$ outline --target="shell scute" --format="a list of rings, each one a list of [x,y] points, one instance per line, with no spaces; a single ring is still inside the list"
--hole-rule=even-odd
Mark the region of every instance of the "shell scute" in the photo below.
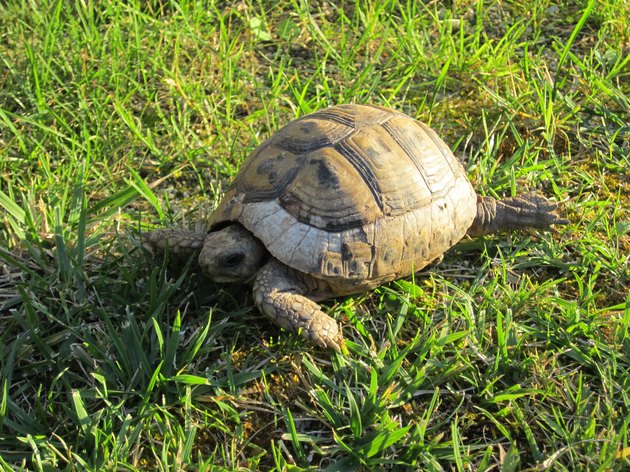
[[[279,204],[299,221],[329,231],[342,231],[349,228],[361,226],[380,217],[381,212],[362,178],[358,175],[358,171],[346,160],[340,158],[334,147],[326,147],[308,155],[305,164],[298,169],[292,181],[286,187],[284,193],[279,199]]]

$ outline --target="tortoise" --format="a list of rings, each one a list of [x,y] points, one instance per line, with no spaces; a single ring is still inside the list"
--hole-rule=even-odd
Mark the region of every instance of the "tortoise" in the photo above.
[[[208,232],[203,234],[177,229],[158,229],[147,234],[148,245],[159,251],[167,250],[176,258],[196,256],[203,273],[217,282],[245,282],[253,285],[253,299],[258,309],[279,326],[297,332],[319,346],[339,350],[342,345],[342,333],[335,320],[328,316],[317,302],[325,299],[367,291],[387,282],[412,274],[437,259],[466,235],[478,236],[499,231],[529,228],[544,229],[569,222],[556,214],[557,204],[533,194],[498,200],[476,194],[461,164],[448,147],[427,125],[400,112],[378,106],[346,104],[334,106],[303,116],[287,125],[254,150],[244,163],[209,220]]]

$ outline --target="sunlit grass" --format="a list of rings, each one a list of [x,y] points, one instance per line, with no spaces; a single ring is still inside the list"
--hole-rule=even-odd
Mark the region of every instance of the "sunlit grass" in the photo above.
[[[0,4],[0,466],[9,470],[465,470],[622,470],[629,466],[630,239],[628,10],[623,2],[461,2],[453,5],[395,0],[383,2],[161,2],[30,2],[14,0]],[[345,356],[314,349],[300,338],[270,325],[256,310],[242,286],[217,286],[198,275],[192,265],[175,274],[140,245],[139,232],[157,225],[194,225],[211,211],[245,156],[268,136],[295,117],[334,103],[381,103],[429,122],[462,158],[479,193],[501,196],[534,190],[558,201],[572,224],[552,234],[527,233],[465,241],[424,272],[366,294],[327,302],[327,310],[342,323],[349,351]]]

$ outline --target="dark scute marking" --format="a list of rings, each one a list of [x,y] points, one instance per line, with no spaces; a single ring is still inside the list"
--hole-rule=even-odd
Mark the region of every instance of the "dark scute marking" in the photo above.
[[[269,184],[274,185],[278,178],[278,174],[276,171],[276,167],[275,163],[269,160],[266,160],[259,164],[256,169],[256,173],[262,177],[266,176]],[[281,162],[283,160],[281,156],[279,158],[275,158],[277,162]]]
[[[326,231],[330,231],[332,233],[340,233],[344,231],[355,228],[359,228],[368,222],[361,219],[345,223],[337,223],[327,222],[324,228]],[[310,223],[310,219],[309,221],[305,221],[302,223]]]
[[[311,121],[305,121],[299,123],[299,128],[300,132],[306,135],[311,134],[316,128],[315,124]]]
[[[353,260],[349,262],[348,267],[349,271],[348,269],[350,275],[358,275],[361,273],[362,265],[359,261]]]
[[[334,146],[335,150],[347,160],[357,171],[371,192],[375,201],[382,212],[384,211],[384,204],[381,190],[376,177],[371,168],[364,161],[360,156],[356,155],[355,151],[347,145],[345,141],[341,141]]]
[[[352,128],[356,128],[356,120],[352,113],[341,113],[338,109],[332,112],[327,109],[321,111],[313,113],[308,117],[319,119],[332,121],[339,124]]]
[[[398,255],[398,252],[394,249],[390,248],[386,248],[384,252],[383,259],[386,263],[390,264],[396,260]]]
[[[310,209],[309,205],[301,201],[297,196],[290,192],[283,193],[285,194],[280,195],[278,200],[281,207],[288,211],[292,215],[301,223],[312,226]],[[325,224],[317,227],[330,232],[337,233],[364,226],[367,222],[367,220],[360,218],[350,222],[342,222],[338,223],[324,218]]]
[[[243,203],[251,203],[267,201],[277,198],[280,192],[273,188],[266,191],[250,191],[246,193],[243,199]]]
[[[352,253],[350,247],[345,243],[344,243],[341,248],[341,252],[342,258],[343,260],[347,260],[351,258],[352,257]]]
[[[341,232],[360,227],[364,226],[368,221],[363,219],[358,219],[353,221],[345,223],[339,223],[327,222],[325,227],[326,231],[335,232]]]
[[[255,190],[248,188],[240,188],[245,194],[243,201],[245,203],[268,201],[276,198],[284,192],[286,188],[294,179],[300,167],[299,162],[284,173],[280,179],[275,169],[277,169],[268,160],[256,168],[256,173],[262,176],[267,175],[267,185],[263,188]]]
[[[327,267],[327,269],[328,273],[332,273],[335,275],[339,275],[340,273],[340,268],[332,263],[333,262],[328,262]]]
[[[299,137],[291,136],[282,136],[276,139],[275,145],[280,148],[288,151],[293,154],[304,154],[316,151],[331,144],[330,139],[326,136],[315,137],[311,136],[303,136]]]
[[[310,153],[318,150],[331,144],[330,138],[320,130],[318,124],[312,120],[306,120],[298,119],[286,127],[278,133],[271,139],[276,147],[286,150],[297,155]]]
[[[377,160],[380,157],[379,152],[372,146],[370,145],[366,148],[368,149],[364,149],[365,153],[373,160]]]
[[[317,174],[320,185],[327,188],[339,186],[339,180],[336,174],[334,173],[326,162],[322,160],[318,160],[316,161],[312,161],[312,164],[318,163],[318,172]]]
[[[355,255],[352,250],[348,244],[343,244],[341,250],[342,260],[347,264],[347,268],[350,275],[357,275],[361,267],[361,261],[357,259]]]

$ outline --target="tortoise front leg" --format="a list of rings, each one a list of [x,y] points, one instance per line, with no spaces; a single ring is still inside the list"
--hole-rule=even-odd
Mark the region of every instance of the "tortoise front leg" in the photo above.
[[[293,270],[274,259],[264,266],[256,276],[253,289],[254,300],[258,308],[276,324],[286,329],[299,333],[304,337],[319,346],[340,351],[343,341],[341,332],[335,320],[324,313],[319,305],[305,295],[309,289],[303,278],[309,276]]]
[[[184,229],[158,229],[143,235],[143,239],[155,250],[159,253],[164,253],[167,249],[170,256],[177,263],[185,263],[191,256],[199,254],[203,247],[206,234],[183,230]]]

